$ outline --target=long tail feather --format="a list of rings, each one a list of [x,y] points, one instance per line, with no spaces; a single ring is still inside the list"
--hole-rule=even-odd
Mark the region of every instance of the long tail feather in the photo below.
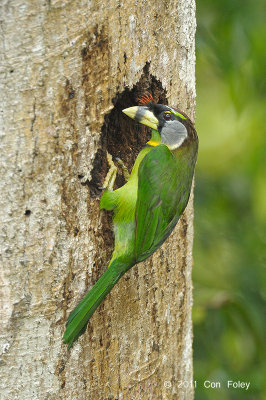
[[[122,263],[115,259],[91,289],[76,307],[70,314],[67,321],[66,328],[63,338],[64,343],[68,344],[68,348],[69,350],[73,343],[86,329],[87,323],[94,312],[124,273],[127,268],[123,268],[124,266]]]

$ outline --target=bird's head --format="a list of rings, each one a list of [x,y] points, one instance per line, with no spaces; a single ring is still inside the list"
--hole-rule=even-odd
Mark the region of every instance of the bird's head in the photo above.
[[[155,104],[151,101],[147,101],[145,105],[129,107],[123,110],[124,113],[131,118],[151,128],[159,133],[160,141],[149,141],[148,144],[155,146],[161,143],[165,144],[172,150],[179,148],[189,138],[191,130],[189,126],[193,124],[188,117],[181,111],[165,105],[159,104]],[[148,100],[152,100],[151,96]],[[140,98],[141,103],[145,102],[141,100]]]

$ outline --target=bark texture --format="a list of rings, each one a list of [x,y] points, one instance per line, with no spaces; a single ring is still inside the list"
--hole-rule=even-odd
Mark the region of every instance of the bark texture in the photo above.
[[[67,315],[105,269],[111,254],[113,242],[110,226],[110,215],[99,211],[99,189],[107,169],[105,155],[106,148],[131,166],[137,152],[147,137],[147,131],[122,116],[121,108],[137,104],[137,97],[147,90],[152,92],[158,100],[168,99],[170,105],[179,107],[193,116],[195,95],[194,64],[195,0],[111,1],[83,0],[18,0],[12,1],[2,0],[1,5],[1,184],[0,216],[1,220],[1,267],[0,274],[1,306],[1,399],[93,399],[192,399],[192,340],[191,317],[192,294],[191,273],[192,260],[193,214],[191,200],[184,215],[169,239],[149,260],[131,269],[120,281],[92,318],[86,332],[69,352],[61,341]]]

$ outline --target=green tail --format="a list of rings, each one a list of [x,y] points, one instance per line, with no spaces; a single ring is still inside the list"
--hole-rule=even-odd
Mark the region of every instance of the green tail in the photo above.
[[[68,344],[68,350],[72,346],[73,342],[78,339],[79,336],[85,332],[87,324],[90,318],[96,309],[101,303],[117,282],[126,271],[129,268],[123,263],[115,259],[95,284],[92,288],[85,296],[77,306],[70,314],[68,318],[65,332],[63,338],[64,343]]]

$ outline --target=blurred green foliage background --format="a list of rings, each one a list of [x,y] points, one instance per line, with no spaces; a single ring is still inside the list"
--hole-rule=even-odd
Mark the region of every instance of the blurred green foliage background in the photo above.
[[[195,199],[195,230],[193,279],[194,285],[194,377],[197,382],[195,393],[196,400],[261,400],[266,398],[265,382],[266,378],[264,345],[265,339],[265,296],[266,234],[266,131],[265,127],[266,101],[265,97],[266,45],[265,2],[261,0],[197,0],[197,62],[196,66],[197,88],[197,112],[196,125],[200,140],[200,145],[196,176]],[[249,390],[227,388],[227,380],[250,382]],[[205,380],[221,382],[221,389],[207,389],[202,385]]]

